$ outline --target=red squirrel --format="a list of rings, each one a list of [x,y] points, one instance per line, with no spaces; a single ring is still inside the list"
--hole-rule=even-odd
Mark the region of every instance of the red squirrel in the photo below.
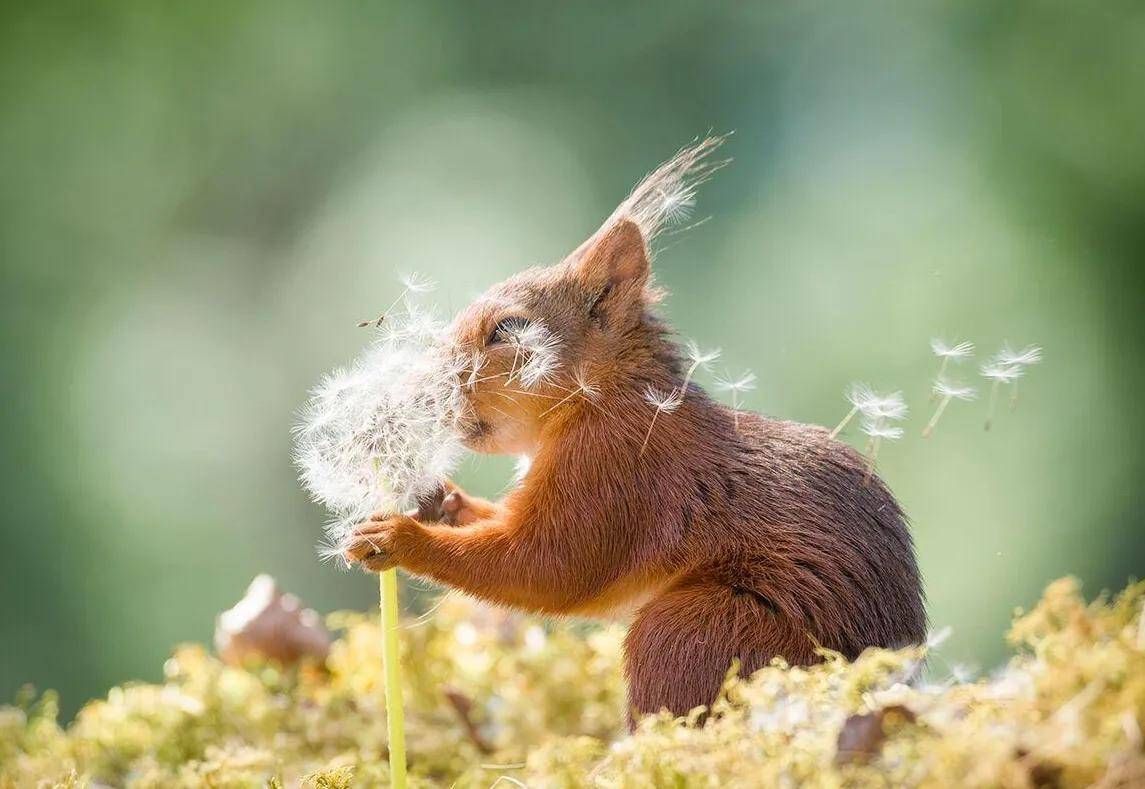
[[[749,674],[779,656],[794,665],[814,663],[822,646],[854,659],[866,646],[898,647],[925,639],[924,601],[912,541],[904,514],[881,478],[869,476],[862,457],[823,428],[734,411],[710,399],[690,378],[668,327],[654,309],[662,293],[651,282],[649,241],[671,211],[690,200],[696,182],[712,170],[705,157],[722,141],[715,137],[685,150],[646,178],[595,234],[557,265],[526,270],[491,288],[456,317],[449,330],[456,349],[484,362],[465,390],[470,417],[465,443],[476,452],[529,455],[532,464],[517,486],[500,501],[481,500],[448,482],[444,497],[415,516],[381,512],[356,528],[344,556],[373,572],[397,566],[487,601],[543,614],[593,617],[632,614],[624,645],[630,719],[665,709],[679,715],[713,702],[733,661]],[[556,370],[529,386],[513,375],[522,355],[507,334],[528,326],[542,326],[554,341]],[[646,392],[676,393],[670,410],[657,411],[646,402]]]

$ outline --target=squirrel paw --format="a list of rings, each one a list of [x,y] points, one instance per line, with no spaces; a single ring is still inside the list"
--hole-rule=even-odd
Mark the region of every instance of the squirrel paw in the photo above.
[[[418,523],[407,515],[394,515],[386,513],[376,513],[370,520],[357,525],[343,550],[343,558],[350,564],[360,564],[366,571],[379,572],[393,568],[399,564],[398,549],[399,538],[411,528],[419,528]]]
[[[433,495],[420,502],[418,509],[410,515],[423,523],[436,523],[452,526],[463,526],[488,516],[493,505],[483,500],[472,497],[451,481],[445,481]]]

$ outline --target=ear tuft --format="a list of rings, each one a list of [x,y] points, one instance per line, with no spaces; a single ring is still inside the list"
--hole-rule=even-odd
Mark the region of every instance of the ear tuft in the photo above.
[[[638,225],[633,221],[626,219],[618,222],[601,235],[592,245],[582,259],[579,265],[582,274],[595,281],[617,284],[642,280],[647,278],[650,266],[645,238]]]

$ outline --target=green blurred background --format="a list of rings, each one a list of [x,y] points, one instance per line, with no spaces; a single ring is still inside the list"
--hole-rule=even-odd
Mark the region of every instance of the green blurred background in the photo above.
[[[852,379],[905,390],[914,411],[905,440],[886,448],[880,467],[912,516],[934,624],[954,626],[946,658],[991,667],[1004,653],[1002,634],[1014,607],[1031,603],[1048,579],[1075,572],[1090,592],[1119,587],[1145,567],[1142,430],[1142,268],[1145,255],[1145,7],[1138,3],[998,2],[880,3],[318,3],[273,0],[241,3],[6,4],[0,29],[0,388],[0,494],[5,505],[0,560],[0,698],[10,698],[23,681],[61,690],[66,711],[126,678],[156,678],[174,642],[210,639],[214,618],[263,570],[321,610],[372,605],[373,579],[318,564],[314,548],[325,516],[296,485],[288,433],[307,389],[323,371],[352,357],[367,338],[355,325],[396,297],[395,273],[417,269],[442,282],[436,298],[448,310],[520,266],[555,261],[590,233],[642,174],[707,129],[736,131],[726,149],[737,161],[703,189],[697,214],[712,220],[671,243],[656,261],[660,281],[674,292],[665,309],[683,335],[723,348],[729,369],[752,368],[761,380],[748,405],[773,415],[831,425],[846,411],[840,391]],[[984,403],[954,404],[932,440],[919,439],[934,364],[926,343],[932,335],[972,339],[987,354],[1005,342],[1043,344],[1048,360],[1029,374],[1019,408],[983,432]],[[491,495],[504,485],[508,463],[489,459],[469,464],[461,481]]]

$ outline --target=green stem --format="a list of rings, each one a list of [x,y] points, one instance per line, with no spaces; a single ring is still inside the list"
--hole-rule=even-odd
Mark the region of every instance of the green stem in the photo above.
[[[380,573],[380,597],[385,701],[387,720],[390,775],[390,785],[396,789],[406,789],[406,764],[400,657],[398,634],[399,627],[397,575],[396,568]]]

